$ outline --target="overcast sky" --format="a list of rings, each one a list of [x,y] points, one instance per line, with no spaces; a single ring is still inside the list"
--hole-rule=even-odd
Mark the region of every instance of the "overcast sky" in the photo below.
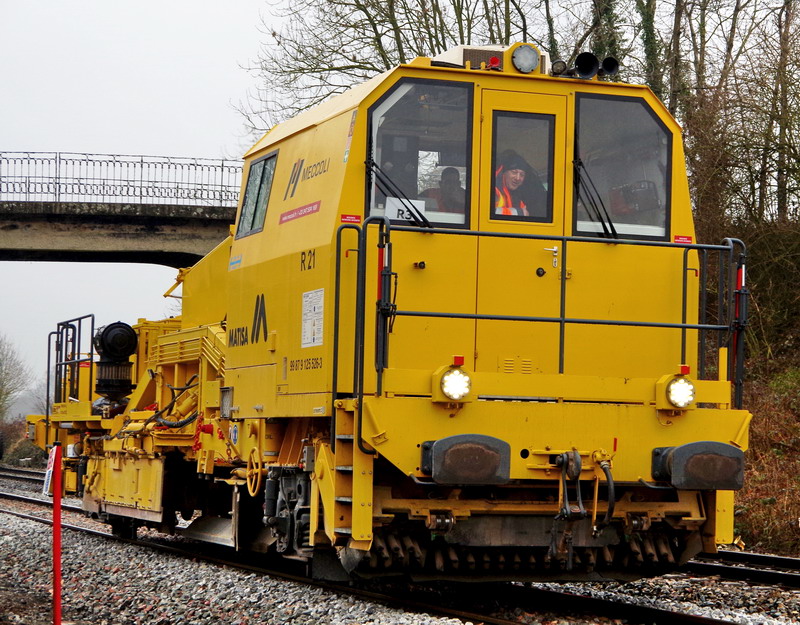
[[[260,16],[269,8],[264,0],[161,0],[28,1],[0,0],[0,151],[55,151],[166,156],[239,157],[253,141],[246,135],[240,114],[234,108],[255,86],[255,78],[240,68],[256,57],[263,35],[259,32]],[[147,265],[0,262],[0,331],[12,339],[37,374],[45,372],[47,334],[61,321],[88,313],[96,313],[98,325],[120,320],[133,323],[140,317],[160,318],[170,314],[170,304],[161,297],[177,273],[171,268]]]

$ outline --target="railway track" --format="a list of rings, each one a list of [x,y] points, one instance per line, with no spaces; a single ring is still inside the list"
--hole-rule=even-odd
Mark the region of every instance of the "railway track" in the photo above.
[[[41,470],[4,466],[0,466],[0,479],[8,479],[18,481],[43,484],[45,475],[45,471]]]
[[[37,498],[17,493],[10,493],[0,492],[0,499],[5,499],[14,501],[18,501],[29,504],[38,505],[49,508],[52,507],[52,502],[50,501]],[[83,509],[77,505],[62,503],[62,511],[73,512],[83,514]],[[8,512],[7,510],[3,510],[4,512]]]
[[[525,612],[535,614],[545,612],[587,618],[601,616],[617,619],[624,619],[629,623],[688,623],[700,625],[719,625],[732,622],[639,605],[623,603],[579,594],[532,587],[526,584],[490,583],[482,584],[480,593],[474,593],[474,587],[455,584],[409,584],[386,583],[363,588],[316,582],[301,573],[291,573],[254,564],[244,557],[223,549],[211,551],[203,544],[203,553],[198,553],[197,546],[192,542],[167,543],[163,540],[146,538],[128,539],[116,537],[107,532],[75,524],[61,523],[64,529],[82,532],[103,538],[135,544],[166,553],[321,587],[394,607],[456,618],[465,621],[488,623],[500,625],[518,625],[520,620],[496,616],[500,613]],[[48,508],[52,502],[10,493],[0,493],[0,499],[9,499]],[[0,511],[38,522],[51,524],[50,517],[1,509]],[[64,511],[81,512],[79,506],[64,506]],[[477,597],[489,598],[484,604]]]
[[[718,576],[723,579],[745,581],[757,584],[782,586],[789,588],[800,588],[800,559],[748,552],[739,552],[723,550],[715,554],[705,554],[689,562],[682,570],[707,577]]]

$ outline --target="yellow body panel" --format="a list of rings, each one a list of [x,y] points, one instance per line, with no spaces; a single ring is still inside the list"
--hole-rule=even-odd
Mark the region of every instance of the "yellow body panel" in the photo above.
[[[624,482],[650,481],[650,455],[653,448],[680,444],[701,431],[706,439],[733,442],[749,415],[746,411],[716,410],[712,409],[690,410],[664,419],[648,405],[542,403],[480,401],[467,403],[455,412],[446,405],[432,405],[428,399],[404,398],[366,398],[365,403],[364,436],[379,452],[405,473],[421,477],[417,444],[421,441],[434,440],[464,432],[487,435],[514,442],[511,449],[511,480],[553,477],[554,467],[546,460],[550,455],[576,449],[590,461],[594,451],[605,451],[613,458],[615,479]],[[408,414],[416,415],[414,429],[407,428]],[[737,445],[746,448],[747,440],[738,440]],[[522,450],[529,452],[522,457]]]
[[[181,322],[183,327],[190,328],[209,324],[218,323],[227,318],[227,285],[226,275],[230,256],[231,236],[214,249],[188,272],[182,276],[184,286],[181,296]],[[190,274],[192,279],[186,279]]]
[[[163,460],[145,458],[141,459],[124,461],[120,458],[112,458],[107,464],[111,467],[103,473],[102,481],[94,487],[101,490],[99,494],[106,503],[141,510],[153,512],[161,512],[161,487],[163,479]]]
[[[734,530],[734,491],[717,491],[716,496],[716,510],[714,534],[715,538],[717,544],[733,544],[735,539]]]

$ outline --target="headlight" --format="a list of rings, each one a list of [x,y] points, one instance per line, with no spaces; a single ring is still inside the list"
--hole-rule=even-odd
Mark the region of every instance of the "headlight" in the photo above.
[[[694,401],[695,393],[695,389],[692,383],[685,378],[680,377],[672,380],[667,387],[667,397],[671,404],[678,408],[685,408]]]
[[[471,386],[471,381],[468,375],[458,368],[454,368],[444,373],[441,379],[441,388],[444,395],[450,399],[457,401],[461,400],[469,393]]]

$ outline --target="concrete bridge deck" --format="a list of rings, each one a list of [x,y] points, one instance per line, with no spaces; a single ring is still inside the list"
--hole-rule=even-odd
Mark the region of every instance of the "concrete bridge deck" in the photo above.
[[[175,267],[190,266],[226,237],[234,220],[241,176],[241,164],[237,161],[211,161],[204,159],[59,153],[20,153],[0,152],[0,260],[94,261],[155,263]]]
[[[150,263],[178,267],[191,266],[227,236],[236,212],[235,206],[221,209],[196,206],[157,205],[70,202],[0,202],[0,260],[84,261]]]

